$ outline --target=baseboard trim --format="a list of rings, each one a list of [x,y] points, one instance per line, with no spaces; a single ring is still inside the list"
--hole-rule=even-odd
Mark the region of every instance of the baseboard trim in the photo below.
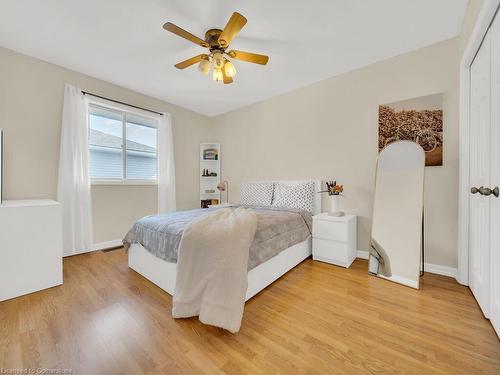
[[[91,245],[91,246],[90,250],[85,250],[75,251],[69,254],[63,254],[63,257],[68,257],[83,254],[99,250],[100,249],[94,249],[94,245]]]
[[[91,252],[92,251],[104,250],[116,247],[123,246],[122,240],[112,240],[110,241],[102,242],[98,243],[94,243],[91,248]]]
[[[426,263],[424,263],[424,271],[426,272],[454,278],[458,277],[457,276],[457,269],[451,267],[434,264]]]
[[[424,263],[424,271],[429,273],[456,278],[458,273],[457,268],[454,268],[446,266],[428,263]],[[357,258],[364,259],[369,259],[369,252],[365,250],[357,250]]]
[[[63,254],[63,257],[67,257],[77,255],[88,253],[96,251],[104,250],[116,247],[123,246],[122,241],[123,240],[111,240],[113,241],[109,241],[97,243],[92,244],[89,250],[77,251],[73,252],[70,254]]]
[[[357,258],[364,259],[366,259],[366,261],[369,257],[369,252],[365,250],[357,250]]]

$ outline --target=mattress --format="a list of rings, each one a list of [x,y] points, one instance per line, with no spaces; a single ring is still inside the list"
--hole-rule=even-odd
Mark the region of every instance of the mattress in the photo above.
[[[282,251],[305,240],[311,235],[312,221],[312,215],[308,212],[296,209],[250,206],[243,206],[254,210],[258,218],[257,230],[249,252],[248,271],[277,255]],[[155,256],[168,262],[177,263],[178,250],[183,231],[190,222],[199,216],[208,214],[218,209],[229,209],[225,208],[215,208],[180,211],[168,214],[147,216],[137,221],[126,235],[123,242],[127,249],[132,243],[139,243],[149,252]]]

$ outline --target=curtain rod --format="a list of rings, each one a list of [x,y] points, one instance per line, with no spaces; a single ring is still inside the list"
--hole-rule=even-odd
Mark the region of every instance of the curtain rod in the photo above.
[[[113,102],[131,107],[149,112],[160,115],[162,115],[164,114],[153,110],[152,110],[134,105],[123,102],[105,97],[92,93],[88,92],[81,90],[83,91],[81,91],[83,95],[89,95],[95,97]]]

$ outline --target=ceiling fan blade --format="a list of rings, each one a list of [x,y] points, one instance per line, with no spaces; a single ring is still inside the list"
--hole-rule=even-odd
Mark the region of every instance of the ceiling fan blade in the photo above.
[[[228,52],[227,51],[227,55],[235,59],[245,61],[262,65],[266,65],[269,59],[269,57],[265,55],[263,55],[236,50],[232,50]]]
[[[208,47],[208,43],[200,38],[179,27],[172,23],[168,22],[163,25],[164,29],[173,33],[183,38],[203,47]]]
[[[226,75],[224,68],[222,70],[223,78],[223,82],[224,84],[228,84],[233,83],[233,78]]]
[[[224,48],[227,48],[231,42],[247,22],[247,19],[242,15],[236,12],[234,12],[227,23],[223,31],[220,35],[218,39],[219,44]]]
[[[179,69],[184,69],[203,60],[208,60],[208,55],[204,54],[201,54],[196,56],[176,64],[175,67]]]

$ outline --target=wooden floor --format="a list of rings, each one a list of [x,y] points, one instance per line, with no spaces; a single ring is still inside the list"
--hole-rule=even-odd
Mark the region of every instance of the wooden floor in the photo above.
[[[201,324],[196,318],[177,320],[171,318],[172,297],[127,267],[127,261],[124,249],[76,256],[64,259],[64,285],[0,303],[0,368],[71,368],[75,374],[96,374],[255,373],[330,373],[500,374],[500,343],[488,321],[483,318],[469,290],[450,278],[426,274],[418,291],[367,275],[367,263],[358,259],[349,270],[308,259],[246,303],[241,332],[233,335],[219,329]]]

